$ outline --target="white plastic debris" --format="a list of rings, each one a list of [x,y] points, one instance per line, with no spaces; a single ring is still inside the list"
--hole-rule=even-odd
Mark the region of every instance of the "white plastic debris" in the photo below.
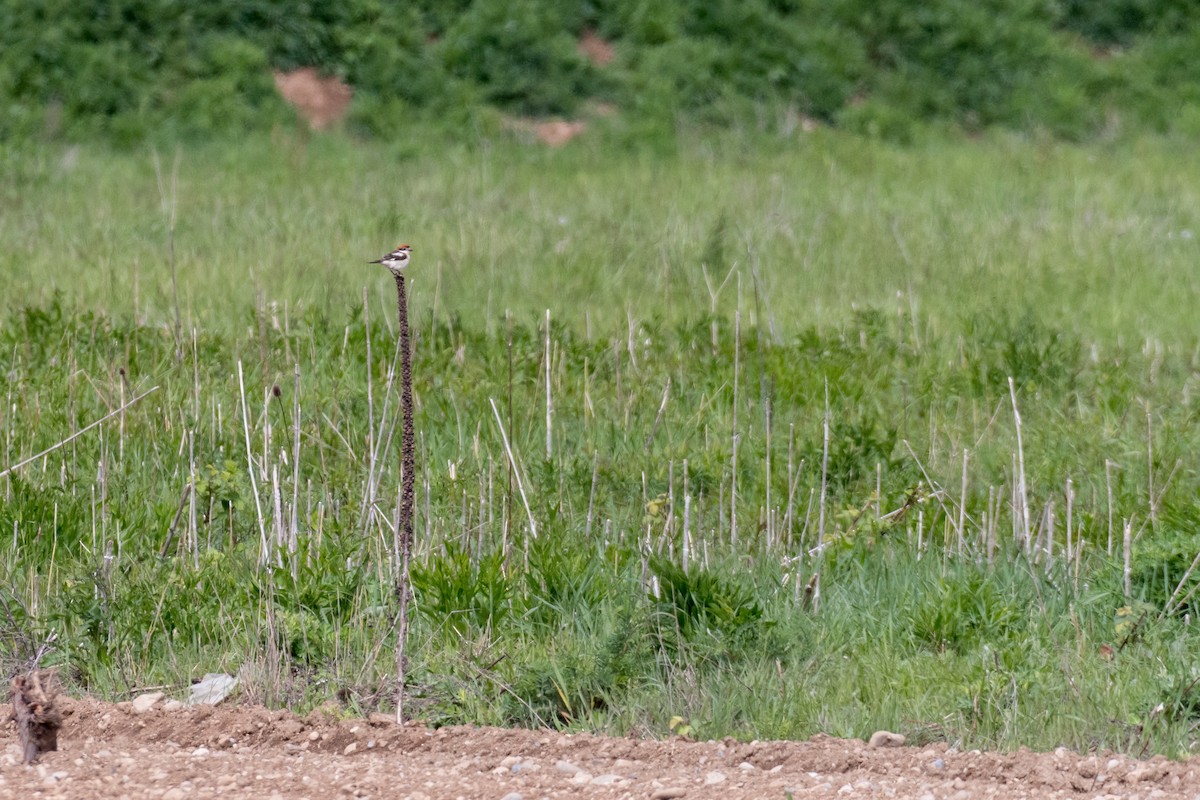
[[[191,686],[191,695],[186,702],[187,706],[206,705],[217,705],[229,696],[236,688],[239,682],[237,677],[222,673],[207,673],[201,681]]]

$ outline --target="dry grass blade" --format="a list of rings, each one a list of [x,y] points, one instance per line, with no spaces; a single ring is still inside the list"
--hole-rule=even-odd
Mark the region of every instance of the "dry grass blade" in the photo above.
[[[15,464],[0,471],[0,478],[6,477],[11,473],[33,462],[66,445],[106,421],[121,414],[127,409],[158,389],[157,385],[135,397],[123,405],[48,448]]]

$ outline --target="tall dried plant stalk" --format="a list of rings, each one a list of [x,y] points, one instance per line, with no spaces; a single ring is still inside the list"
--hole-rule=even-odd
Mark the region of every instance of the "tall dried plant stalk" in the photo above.
[[[404,650],[408,627],[409,566],[411,559],[414,527],[413,516],[415,481],[415,432],[412,387],[412,354],[408,316],[406,282],[404,276],[397,272],[394,276],[397,290],[399,331],[401,354],[402,459],[402,481],[398,527],[401,567],[396,587],[400,613],[396,654],[397,684],[397,722],[403,724],[403,700],[407,665]]]

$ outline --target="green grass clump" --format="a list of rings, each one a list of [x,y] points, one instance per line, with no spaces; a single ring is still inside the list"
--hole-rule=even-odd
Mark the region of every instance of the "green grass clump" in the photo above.
[[[434,724],[491,722],[666,736],[678,715],[696,737],[864,736],[881,727],[964,746],[1104,747],[1179,755],[1193,748],[1196,632],[1191,622],[1196,509],[1195,334],[1191,329],[1194,189],[1164,141],[1104,150],[994,140],[909,150],[815,136],[804,147],[739,151],[734,140],[682,145],[674,156],[575,148],[543,155],[500,141],[494,150],[419,151],[384,167],[386,150],[327,139],[185,153],[174,242],[182,324],[177,338],[165,219],[148,159],[83,150],[9,157],[0,270],[8,288],[0,331],[0,469],[29,462],[0,478],[0,657],[9,672],[36,660],[60,666],[70,687],[113,697],[222,670],[243,674],[250,697],[303,710],[334,698],[356,712],[388,707],[394,697],[394,512],[399,479],[393,302],[386,276],[361,264],[402,237],[414,243],[415,387],[419,456],[409,708]]]

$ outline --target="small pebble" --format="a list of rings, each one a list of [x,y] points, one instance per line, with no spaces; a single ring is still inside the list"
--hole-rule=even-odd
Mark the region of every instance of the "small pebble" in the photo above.
[[[679,787],[664,787],[655,791],[651,796],[651,800],[674,800],[686,796],[686,789]]]
[[[705,785],[715,785],[724,782],[727,778],[725,774],[717,771],[711,771],[705,776]]]
[[[945,768],[945,764],[944,759],[938,758],[933,760],[930,765],[932,769],[941,770]]]
[[[590,782],[591,785],[603,786],[612,785],[626,781],[626,779],[622,776],[614,774],[604,774],[594,777]]]
[[[502,797],[501,800],[524,800],[523,796],[519,793],[515,792],[510,792]]]
[[[151,692],[140,695],[131,702],[130,706],[132,711],[137,714],[144,714],[151,710],[164,696],[164,692]]]
[[[903,747],[906,741],[903,735],[884,730],[876,731],[870,738],[869,745],[874,748],[893,747]]]

